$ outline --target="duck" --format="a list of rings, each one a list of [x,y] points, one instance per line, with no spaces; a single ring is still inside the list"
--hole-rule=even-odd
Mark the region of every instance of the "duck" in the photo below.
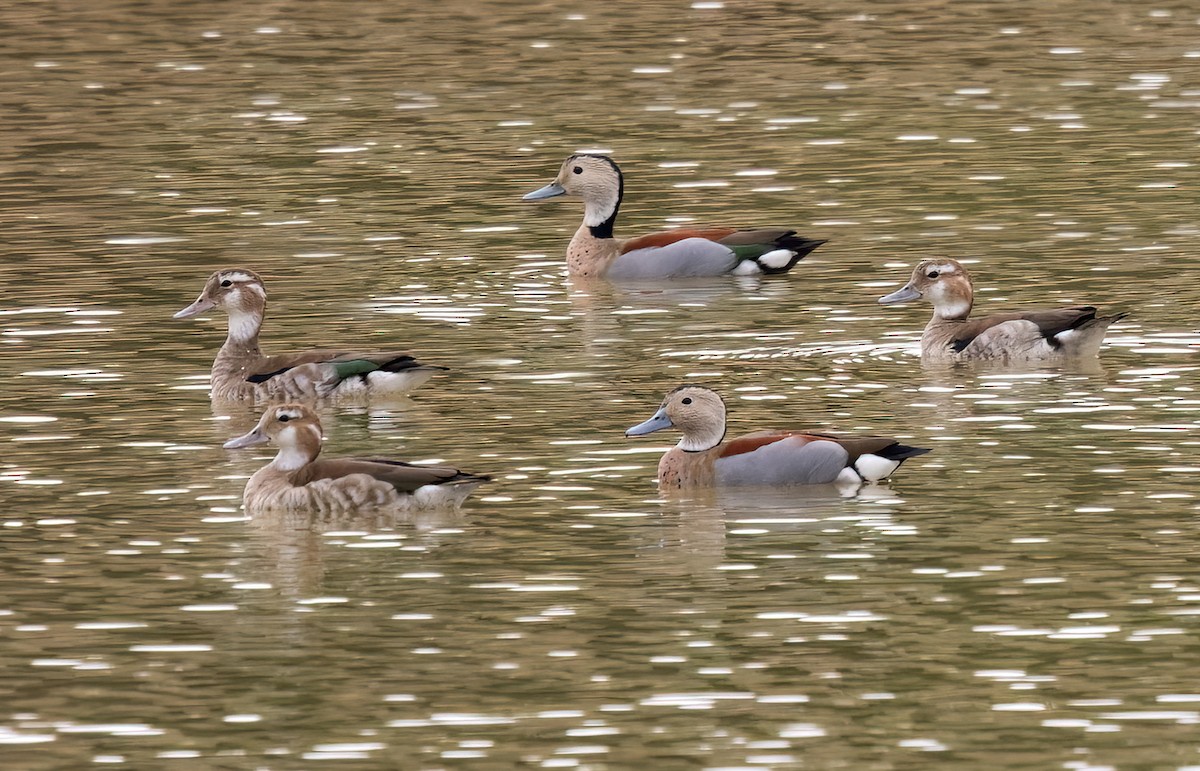
[[[322,426],[314,408],[302,403],[284,403],[266,408],[254,429],[223,444],[225,449],[240,449],[272,442],[278,446],[278,453],[272,461],[251,476],[244,489],[243,500],[246,511],[302,511],[328,515],[336,515],[378,510],[405,511],[443,508],[456,510],[479,485],[491,479],[485,475],[468,473],[449,466],[427,466],[380,458],[353,458],[319,459],[323,442]]]
[[[1024,361],[1048,361],[1095,357],[1110,325],[1126,317],[1126,312],[1099,317],[1094,306],[1075,306],[1052,309],[1005,312],[977,318],[969,318],[973,303],[974,291],[971,275],[960,262],[948,258],[925,259],[916,266],[908,283],[898,290],[879,298],[878,303],[887,305],[925,299],[933,305],[933,316],[925,328],[921,340],[922,360],[949,362],[977,360]]]
[[[309,350],[287,354],[265,355],[260,348],[259,335],[265,316],[267,294],[262,278],[252,270],[241,268],[217,270],[209,277],[196,301],[173,315],[175,319],[191,318],[215,307],[224,308],[228,314],[228,334],[211,367],[211,396],[213,400],[240,400],[271,401],[295,399],[318,399],[403,394],[416,388],[447,368],[423,364],[404,351]]]
[[[574,277],[599,277],[618,280],[773,274],[787,273],[799,261],[826,241],[800,237],[795,229],[784,227],[741,229],[730,227],[681,228],[629,238],[615,238],[614,226],[624,193],[624,177],[619,167],[608,155],[574,154],[564,161],[554,182],[524,195],[523,200],[539,200],[564,195],[580,196],[584,203],[584,220],[567,247],[568,274]]]
[[[858,485],[883,481],[892,475],[906,459],[929,453],[929,449],[905,445],[890,437],[842,437],[804,430],[761,430],[726,441],[726,409],[724,401],[715,390],[695,384],[683,384],[667,393],[658,410],[647,420],[628,429],[625,433],[628,438],[673,428],[683,433],[680,442],[663,455],[658,466],[658,482],[661,490],[755,485],[782,486],[826,484]]]

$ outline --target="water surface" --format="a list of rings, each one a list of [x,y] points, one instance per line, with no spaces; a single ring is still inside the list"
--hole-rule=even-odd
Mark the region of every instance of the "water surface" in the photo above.
[[[19,2],[0,11],[9,36],[0,56],[0,184],[6,203],[0,338],[7,350],[0,409],[3,577],[0,581],[0,743],[11,768],[545,767],[550,768],[1195,768],[1198,570],[1196,566],[1197,285],[1189,269],[1196,237],[1196,12],[1185,5],[830,3],[818,9],[766,3],[332,3],[305,4],[100,2],[69,10]],[[330,452],[445,461],[497,477],[459,516],[245,519],[240,487],[268,454],[219,448],[254,423],[254,409],[212,409],[204,393],[207,368],[223,335],[223,317],[171,322],[215,267],[246,265],[265,275],[271,299],[265,346],[402,345],[453,372],[404,402],[330,407],[323,413]],[[936,452],[908,463],[891,485],[846,498],[824,490],[659,499],[652,478],[668,435],[626,441],[621,431],[650,415],[665,391],[683,381],[702,381],[727,395],[733,432],[771,426],[890,433]],[[694,223],[788,224],[829,242],[785,278],[619,287],[567,282],[561,254],[581,215],[574,202],[521,203],[577,149],[611,150],[627,173],[620,232]],[[926,307],[880,308],[874,298],[902,284],[916,259],[940,254],[966,260],[979,281],[978,309],[1085,302],[1129,311],[1095,367],[923,369],[914,353]]]

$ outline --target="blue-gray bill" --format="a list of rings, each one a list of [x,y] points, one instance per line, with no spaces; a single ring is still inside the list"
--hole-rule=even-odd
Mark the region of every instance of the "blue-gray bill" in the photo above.
[[[257,427],[243,435],[227,441],[223,446],[226,449],[237,449],[255,446],[268,442],[269,438]]]
[[[560,185],[556,183],[550,183],[550,184],[531,192],[523,196],[522,200],[537,200],[554,197],[565,194],[566,190]]]
[[[908,302],[920,299],[922,295],[917,290],[908,285],[878,299],[879,304],[891,304]]]
[[[672,423],[662,410],[661,410],[649,419],[628,429],[625,433],[626,436],[634,436],[647,434],[673,427]]]
[[[172,315],[174,319],[183,319],[192,317],[210,309],[215,306],[215,302],[210,299],[201,297],[190,305]]]

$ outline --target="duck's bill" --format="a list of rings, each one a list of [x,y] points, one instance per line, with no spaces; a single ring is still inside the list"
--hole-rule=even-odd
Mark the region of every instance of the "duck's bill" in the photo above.
[[[908,284],[900,289],[893,292],[878,299],[879,304],[892,304],[908,302],[920,299],[922,295]]]
[[[174,314],[173,319],[184,319],[192,317],[204,312],[214,307],[216,302],[206,297],[200,297],[190,305]]]
[[[673,424],[661,410],[649,419],[628,429],[625,433],[626,436],[635,436],[649,434],[661,430],[673,427]]]
[[[552,183],[543,187],[524,195],[522,200],[539,200],[559,196],[565,194],[566,190],[560,185],[556,183]]]
[[[223,446],[226,449],[240,449],[260,445],[268,442],[269,438],[258,427],[245,434],[225,442]]]

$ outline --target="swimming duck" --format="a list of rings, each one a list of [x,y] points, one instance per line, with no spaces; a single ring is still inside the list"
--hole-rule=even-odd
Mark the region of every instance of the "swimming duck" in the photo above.
[[[614,225],[623,195],[623,175],[616,162],[604,155],[578,154],[567,158],[553,182],[524,196],[524,200],[538,200],[566,194],[582,197],[585,208],[584,220],[567,247],[568,270],[571,276],[617,279],[659,279],[663,278],[784,273],[825,241],[807,239],[788,228],[738,229],[730,227],[702,228],[683,228],[624,239],[614,237]]]
[[[447,466],[421,466],[392,460],[373,458],[317,459],[323,446],[320,420],[312,409],[302,404],[288,403],[268,407],[253,430],[224,444],[228,450],[250,447],[273,441],[280,450],[273,460],[250,477],[243,494],[245,510],[299,510],[330,514],[341,514],[372,509],[406,510],[448,507],[457,508],[479,484],[489,480],[487,476],[472,474]]]
[[[924,298],[934,305],[934,312],[921,337],[922,357],[927,360],[944,361],[977,360],[1049,360],[1096,356],[1108,326],[1128,315],[1124,313],[1097,317],[1097,309],[1089,305],[1043,310],[1006,312],[973,319],[968,319],[973,303],[973,284],[969,273],[958,261],[946,258],[926,259],[916,266],[908,283],[900,289],[879,299],[880,304],[902,303]]]
[[[906,459],[927,453],[929,449],[907,446],[890,437],[837,437],[806,431],[764,430],[726,441],[726,409],[722,398],[713,390],[697,385],[685,384],[669,392],[656,413],[650,419],[626,430],[626,436],[643,435],[669,428],[680,430],[683,436],[676,446],[663,455],[657,468],[660,488],[686,488],[743,485],[792,485],[877,482],[890,476]]]
[[[258,399],[263,400],[330,398],[404,393],[415,388],[446,368],[421,364],[407,353],[398,351],[363,352],[339,350],[311,350],[289,354],[266,355],[260,350],[258,338],[265,314],[266,292],[262,279],[250,269],[232,268],[213,272],[197,300],[173,316],[177,319],[189,318],[215,307],[223,307],[229,315],[228,337],[215,358],[211,372],[211,397],[218,400]]]

